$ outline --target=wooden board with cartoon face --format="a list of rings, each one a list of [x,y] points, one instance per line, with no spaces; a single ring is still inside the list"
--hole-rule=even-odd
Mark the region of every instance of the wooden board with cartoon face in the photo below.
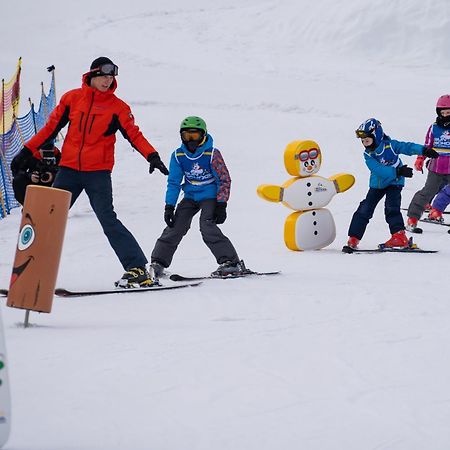
[[[10,283],[7,305],[12,307],[47,313],[51,311],[54,291],[61,253],[71,196],[70,192],[64,190],[34,185],[27,186],[27,188],[15,257]]]

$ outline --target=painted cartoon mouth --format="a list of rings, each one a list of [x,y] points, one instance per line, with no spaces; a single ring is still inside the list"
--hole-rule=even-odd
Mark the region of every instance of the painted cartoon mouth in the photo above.
[[[15,267],[13,267],[12,275],[11,276],[10,287],[15,283],[18,278],[23,272],[30,262],[30,261],[35,259],[34,258],[33,256],[30,256],[26,262],[19,266]]]

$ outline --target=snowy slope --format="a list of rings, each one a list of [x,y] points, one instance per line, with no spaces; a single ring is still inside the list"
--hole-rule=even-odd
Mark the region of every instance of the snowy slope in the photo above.
[[[448,323],[450,312],[444,285],[438,283],[449,266],[449,235],[437,226],[425,225],[425,234],[415,237],[419,246],[441,250],[437,255],[344,255],[340,252],[352,214],[368,189],[368,174],[354,130],[368,116],[380,118],[388,134],[400,140],[423,142],[438,96],[448,91],[450,8],[446,0],[417,0],[341,2],[326,0],[287,2],[246,0],[185,3],[179,0],[96,3],[43,1],[4,4],[1,37],[8,44],[0,54],[2,78],[12,73],[19,55],[23,57],[22,114],[27,110],[27,97],[38,98],[40,80],[47,81],[46,65],[55,64],[58,94],[77,86],[92,60],[101,54],[111,57],[120,67],[118,94],[132,105],[137,122],[167,163],[178,141],[178,125],[187,114],[203,116],[229,167],[233,181],[228,221],[222,226],[249,267],[259,270],[283,270],[281,277],[206,282],[199,288],[73,300],[55,299],[52,315],[31,314],[32,328],[22,329],[23,311],[2,307],[10,363],[14,423],[8,449],[257,450],[287,449],[326,450],[388,449],[393,450],[446,449],[450,448],[448,382],[450,376]],[[321,252],[290,253],[283,244],[283,225],[289,209],[261,201],[255,194],[260,183],[280,184],[290,178],[283,166],[283,148],[294,139],[314,139],[320,144],[324,159],[319,175],[327,177],[340,172],[353,173],[358,181],[350,191],[336,196],[329,205],[337,225],[337,240]],[[115,208],[122,221],[132,230],[148,256],[163,227],[165,178],[158,173],[149,176],[146,162],[119,136],[114,173]],[[122,271],[83,195],[71,211],[57,285],[76,289],[109,287]],[[208,273],[217,266],[202,241],[195,223],[177,252],[171,271],[194,275]],[[8,219],[0,221],[0,286],[8,284],[21,214],[17,209]],[[380,205],[362,243],[369,248],[386,239],[389,234]],[[403,192],[405,207],[426,176],[416,173]]]

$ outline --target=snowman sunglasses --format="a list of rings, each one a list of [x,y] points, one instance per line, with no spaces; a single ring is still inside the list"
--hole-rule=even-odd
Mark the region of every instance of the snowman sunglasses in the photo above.
[[[316,149],[311,149],[309,150],[300,152],[297,156],[296,154],[296,158],[301,160],[302,161],[306,161],[309,159],[315,159],[318,157],[319,153],[320,152]]]

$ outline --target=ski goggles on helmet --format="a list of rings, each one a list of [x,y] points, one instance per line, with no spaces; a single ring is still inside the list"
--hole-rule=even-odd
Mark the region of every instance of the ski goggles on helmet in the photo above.
[[[107,63],[103,64],[97,68],[90,70],[94,77],[95,76],[117,76],[118,74],[118,68],[119,67],[114,64],[110,63]]]
[[[370,134],[369,134],[363,130],[359,129],[358,128],[355,132],[356,136],[361,139],[370,137],[372,138],[374,137]]]
[[[182,141],[193,141],[200,140],[204,137],[204,133],[203,130],[195,129],[185,129],[180,131],[180,133]]]
[[[319,153],[318,149],[311,149],[309,150],[301,151],[298,155],[298,159],[299,159],[304,162],[305,161],[306,161],[309,159],[315,159],[318,157]]]

